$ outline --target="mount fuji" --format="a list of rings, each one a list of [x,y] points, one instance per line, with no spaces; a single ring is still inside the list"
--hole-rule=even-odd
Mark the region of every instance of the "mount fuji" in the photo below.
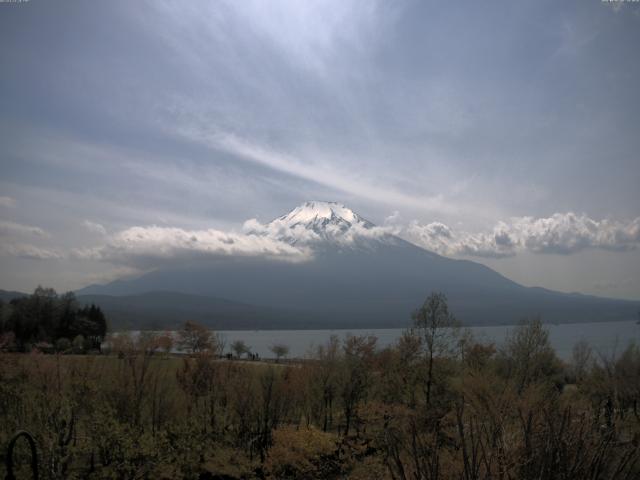
[[[215,328],[350,328],[405,327],[409,325],[411,312],[421,304],[431,291],[446,293],[451,310],[458,319],[468,325],[513,324],[524,318],[539,315],[546,323],[627,320],[633,319],[640,305],[636,302],[557,292],[535,287],[525,287],[476,262],[443,257],[406,241],[375,225],[340,203],[315,201],[305,203],[269,223],[247,222],[247,235],[266,236],[291,245],[304,254],[305,261],[280,261],[269,258],[220,256],[156,270],[131,280],[120,280],[104,285],[92,285],[77,292],[82,301],[94,301],[115,314],[123,324],[140,327],[153,321],[169,324],[196,318]],[[180,299],[175,302],[159,301],[169,297]]]

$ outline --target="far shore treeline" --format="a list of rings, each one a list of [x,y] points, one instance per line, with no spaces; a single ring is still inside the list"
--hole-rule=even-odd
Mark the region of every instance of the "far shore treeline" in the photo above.
[[[44,352],[60,351],[64,352],[72,350],[77,353],[99,350],[107,331],[107,321],[100,307],[92,304],[81,306],[73,292],[58,295],[54,289],[38,286],[32,295],[12,299],[7,302],[0,299],[0,350],[9,351],[28,352],[35,348]]]

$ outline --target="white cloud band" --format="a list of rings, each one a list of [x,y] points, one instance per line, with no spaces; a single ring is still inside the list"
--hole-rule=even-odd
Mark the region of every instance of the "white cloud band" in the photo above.
[[[640,217],[628,222],[608,219],[597,221],[585,215],[569,212],[555,214],[547,218],[519,217],[513,218],[508,222],[498,222],[490,232],[481,233],[455,232],[446,225],[436,222],[424,225],[414,221],[406,227],[398,229],[398,233],[406,239],[423,247],[444,255],[462,255],[498,258],[512,256],[521,251],[528,251],[541,254],[571,254],[590,248],[620,251],[634,249],[640,247]]]
[[[152,268],[161,263],[210,257],[236,256],[243,257],[256,257],[294,261],[301,261],[308,258],[309,252],[269,237],[241,234],[210,229],[206,230],[186,230],[179,228],[152,226],[147,227],[135,226],[109,236],[105,245],[87,249],[76,249],[73,256],[144,268]]]
[[[618,251],[631,250],[640,247],[640,217],[628,222],[609,219],[597,221],[585,215],[570,212],[555,214],[547,218],[515,217],[506,222],[498,222],[491,231],[476,233],[455,230],[440,222],[425,224],[414,221],[405,226],[398,223],[399,214],[395,213],[381,227],[362,222],[352,222],[346,230],[339,225],[325,225],[325,229],[319,232],[301,225],[292,225],[280,219],[264,224],[252,218],[243,224],[244,233],[228,232],[213,229],[193,230],[171,227],[147,226],[134,226],[111,235],[100,225],[85,220],[84,227],[102,235],[105,241],[99,246],[72,250],[66,254],[57,249],[37,246],[15,240],[5,242],[0,247],[0,254],[31,259],[61,259],[67,257],[102,261],[137,269],[152,269],[167,263],[221,257],[255,257],[296,262],[310,259],[317,244],[330,240],[342,246],[367,246],[372,239],[390,242],[397,235],[417,245],[446,256],[465,256],[497,258],[513,256],[523,251],[541,254],[571,254],[590,248]],[[0,220],[0,233],[6,237],[28,235],[47,237],[47,233],[39,228]]]

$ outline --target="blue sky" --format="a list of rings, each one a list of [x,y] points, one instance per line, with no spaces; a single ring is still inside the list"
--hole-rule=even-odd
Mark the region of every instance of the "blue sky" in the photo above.
[[[485,2],[373,1],[246,2],[111,1],[107,2],[33,1],[0,4],[0,243],[0,288],[30,290],[40,283],[64,290],[137,273],[136,266],[87,254],[133,228],[160,227],[182,232],[213,230],[241,235],[245,220],[267,221],[310,199],[338,200],[377,224],[387,226],[410,240],[447,255],[479,261],[524,284],[626,298],[640,299],[640,135],[640,56],[640,5],[592,1]]]

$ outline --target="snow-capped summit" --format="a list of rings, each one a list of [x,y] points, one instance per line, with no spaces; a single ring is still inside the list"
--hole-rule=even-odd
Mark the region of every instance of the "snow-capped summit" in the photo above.
[[[340,231],[344,231],[352,226],[356,225],[366,229],[371,229],[374,225],[370,222],[364,219],[341,203],[321,201],[308,201],[282,216],[271,222],[271,224],[276,223],[287,226],[291,228],[301,225],[308,229],[316,231],[323,230],[336,226]]]
[[[321,243],[328,243],[346,245],[362,244],[364,239],[379,238],[384,236],[384,231],[342,204],[337,202],[315,201],[308,201],[286,214],[264,225],[254,221],[245,225],[251,234],[268,235],[291,244],[300,245],[309,245]]]

